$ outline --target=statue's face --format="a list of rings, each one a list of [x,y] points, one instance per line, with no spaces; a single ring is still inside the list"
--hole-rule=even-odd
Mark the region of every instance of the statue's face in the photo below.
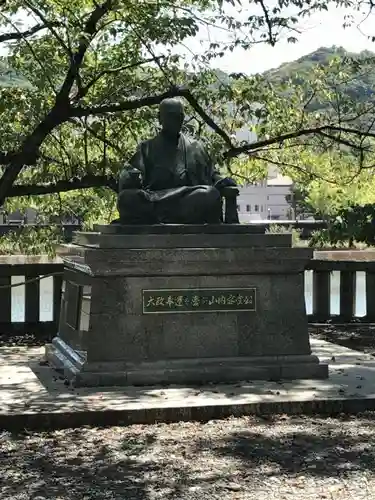
[[[178,135],[180,132],[183,124],[184,118],[184,111],[183,107],[181,103],[177,101],[171,101],[167,103],[163,103],[160,107],[159,116],[160,123],[164,131],[172,135]]]

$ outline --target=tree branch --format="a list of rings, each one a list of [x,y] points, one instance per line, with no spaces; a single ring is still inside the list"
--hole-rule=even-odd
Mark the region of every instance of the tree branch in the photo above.
[[[33,57],[40,67],[43,72],[46,79],[50,85],[51,87],[52,92],[55,92],[55,87],[48,73],[44,70],[44,66],[42,62],[34,50],[33,45],[29,42],[28,38],[23,36],[23,32],[20,31],[17,26],[15,22],[14,22],[1,12],[0,13],[1,17],[2,17],[9,23],[10,23],[15,30],[15,33],[19,34],[20,38],[24,41]]]
[[[12,161],[15,157],[16,158],[17,153],[13,151],[9,152],[0,151],[0,165],[9,165]],[[35,164],[36,162],[36,158],[33,158],[31,163],[29,164]]]
[[[2,205],[24,165],[29,161],[29,157],[35,159],[38,155],[40,146],[48,135],[55,127],[69,119],[69,113],[71,108],[69,96],[72,87],[76,79],[83,61],[86,52],[97,29],[97,24],[104,15],[108,13],[115,4],[117,0],[106,0],[103,4],[99,5],[91,12],[79,41],[77,49],[71,57],[70,65],[63,83],[55,99],[54,106],[28,137],[25,138],[19,151],[1,177],[0,186],[0,205]]]
[[[311,179],[315,179],[322,180],[331,184],[336,184],[337,182],[319,174],[307,170],[303,167],[298,165],[285,162],[278,161],[274,159],[257,155],[255,153],[254,158],[266,163],[270,163],[276,166],[281,167],[286,167],[291,168],[305,175]],[[236,175],[238,174],[233,173]]]
[[[206,123],[210,127],[222,138],[229,148],[233,149],[233,145],[231,140],[229,136],[222,128],[218,126],[215,122],[204,110],[192,94],[188,91],[184,96],[193,108],[201,117]]]
[[[317,133],[323,137],[324,137],[331,140],[332,142],[333,143],[345,145],[351,148],[355,149],[359,151],[362,151],[362,147],[353,143],[348,140],[344,139],[339,136],[331,135],[323,131],[318,131]]]
[[[325,132],[341,132],[350,134],[359,137],[370,137],[375,138],[375,132],[364,132],[357,129],[332,125],[322,125],[322,126],[303,129],[279,135],[271,138],[258,141],[229,149],[223,154],[224,159],[230,159],[251,151],[258,150],[273,144],[280,143],[291,139],[295,139],[304,136],[316,134],[321,134]],[[343,139],[336,137],[335,139],[339,144],[339,142],[343,143]],[[351,147],[355,147],[355,145],[351,145]]]
[[[316,133],[325,128],[323,126],[318,128],[312,128],[299,130],[292,132],[286,133],[279,136],[274,137],[254,142],[255,143],[248,143],[241,146],[232,148],[226,151],[223,155],[224,159],[228,159],[233,158],[245,153],[263,148],[276,143],[285,141],[291,139],[300,137],[311,134]]]
[[[273,27],[272,22],[269,16],[269,13],[263,0],[255,0],[255,4],[256,3],[260,4],[264,14],[265,24],[266,22],[268,32],[269,40],[269,44],[273,47],[275,46],[275,42],[276,42],[275,38],[273,34],[272,27]]]
[[[88,175],[81,178],[75,178],[70,181],[58,181],[55,183],[51,183],[43,185],[32,184],[26,185],[14,185],[10,190],[7,196],[9,197],[30,196],[51,194],[81,189],[86,189],[96,187],[107,187],[117,192],[117,182],[115,178],[110,176],[102,176]]]
[[[93,37],[96,32],[98,22],[111,10],[115,3],[115,0],[106,0],[103,4],[97,5],[90,15],[85,25],[82,36],[80,38],[77,49],[72,56],[70,66],[63,83],[58,96],[58,100],[67,100],[69,96],[72,87],[79,73],[84,57]]]
[[[80,89],[74,97],[73,100],[77,100],[82,98],[86,96],[91,87],[97,83],[99,79],[108,74],[112,74],[137,67],[166,57],[164,56],[160,56],[158,57],[153,57],[145,60],[115,68],[110,68],[102,71],[97,75],[85,86]]]
[[[107,105],[88,107],[90,108],[78,107],[72,108],[70,114],[71,117],[79,117],[126,111],[138,109],[142,107],[160,104],[163,99],[174,97],[184,97],[205,122],[209,126],[218,134],[231,149],[233,149],[233,144],[228,134],[216,124],[214,120],[209,116],[191,93],[189,89],[182,87],[172,87],[171,89],[161,94],[146,97],[138,99],[130,99],[119,103]]]
[[[45,24],[40,23],[27,30],[22,32],[20,30],[19,32],[5,33],[0,35],[0,43],[3,42],[14,40],[20,40],[31,36],[44,29],[46,29],[49,27]],[[59,24],[57,23],[52,23],[50,24],[56,26]]]
[[[42,12],[33,5],[28,0],[24,0],[25,3],[28,8],[41,20],[45,27],[49,29],[49,30],[58,41],[65,51],[70,58],[71,54],[71,53],[68,47],[60,36],[54,28],[56,27],[56,23],[54,26],[54,23],[48,21],[48,19],[44,16]]]
[[[122,150],[119,146],[108,139],[96,133],[94,129],[88,125],[86,125],[86,129],[90,132],[92,136],[101,141],[105,147],[109,147],[113,149],[119,153],[119,154],[123,154]]]
[[[98,115],[140,109],[138,108],[160,104],[165,98],[180,97],[187,97],[190,93],[187,89],[176,87],[159,94],[136,99],[130,99],[122,102],[106,105],[87,107],[81,107],[79,106],[71,108],[70,117],[82,117],[92,115]]]
[[[359,149],[359,146],[347,140],[327,133],[328,132],[346,133],[352,135],[362,138],[368,137],[375,138],[375,132],[365,131],[365,132],[352,128],[330,125],[323,125],[318,127],[303,129],[275,136],[271,138],[248,143],[238,147],[231,147],[223,153],[223,159],[230,159],[249,152],[255,152],[272,145],[284,142],[288,140],[310,135],[319,135],[336,142],[346,145],[355,149]],[[138,109],[142,107],[160,104],[163,99],[171,97],[188,97],[188,91],[183,89],[172,89],[161,94],[138,99],[133,99],[115,104],[86,108],[80,107],[72,108],[69,119],[74,118],[133,110]],[[0,165],[10,165],[20,154],[14,151],[8,152],[4,152],[0,151]],[[38,155],[23,158],[23,165],[32,165],[36,164]],[[210,118],[199,105],[199,114],[203,113],[203,120],[210,125]],[[230,138],[223,139],[228,143]],[[97,134],[97,138],[103,140]],[[88,126],[88,131],[92,132]],[[113,147],[113,144],[107,144]]]

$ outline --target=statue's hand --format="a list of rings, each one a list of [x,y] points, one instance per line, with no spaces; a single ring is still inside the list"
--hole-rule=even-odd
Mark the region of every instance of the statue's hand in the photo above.
[[[139,170],[135,169],[132,169],[128,171],[129,178],[132,179],[133,182],[140,182],[141,180],[141,174]]]
[[[125,169],[121,172],[119,181],[119,185],[120,191],[124,189],[137,189],[141,188],[142,184],[141,173],[139,170],[132,168],[134,169]]]
[[[219,180],[215,183],[215,187],[219,190],[226,187],[236,187],[237,185],[235,181],[231,178],[227,177],[224,178]]]

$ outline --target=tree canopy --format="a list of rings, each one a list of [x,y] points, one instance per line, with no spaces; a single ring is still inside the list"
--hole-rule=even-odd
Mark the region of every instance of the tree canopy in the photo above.
[[[189,117],[185,127],[205,140],[218,165],[245,180],[261,173],[265,165],[273,163],[301,182],[319,181],[350,185],[359,175],[372,176],[375,133],[373,126],[375,101],[371,93],[360,102],[345,91],[349,78],[352,83],[356,73],[373,68],[374,59],[371,55],[360,59],[333,57],[327,64],[315,66],[309,73],[273,80],[266,75],[233,74],[224,79],[214,68],[216,59],[239,46],[251,53],[252,45],[260,43],[276,44],[283,35],[292,43],[298,42],[298,20],[318,10],[326,10],[329,5],[371,10],[372,3],[355,1],[261,0],[161,0],[132,2],[124,0],[8,0],[0,3],[0,41],[8,50],[5,63],[17,77],[28,83],[1,88],[0,157],[0,204],[14,197],[44,195],[44,207],[50,211],[77,210],[99,216],[103,203],[115,210],[114,192],[119,170],[133,152],[137,143],[154,132],[156,127],[154,106],[166,97],[178,96],[185,100]],[[210,40],[199,54],[192,54],[188,64],[186,58],[189,41],[203,30],[214,27],[222,33],[222,39]],[[248,126],[254,133],[257,139],[242,142],[234,137],[235,131]],[[69,193],[81,189],[78,199]]]

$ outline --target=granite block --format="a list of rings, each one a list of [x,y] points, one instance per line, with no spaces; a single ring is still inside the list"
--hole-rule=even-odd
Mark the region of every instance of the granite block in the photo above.
[[[129,234],[127,235],[119,235],[103,234],[95,232],[76,232],[73,240],[75,244],[89,247],[118,249],[127,248],[145,249],[162,248],[230,248],[234,247],[238,248],[242,247],[251,248],[259,247],[263,248],[270,247],[291,247],[292,241],[292,234],[234,234],[230,235],[226,234],[162,234],[138,235]]]
[[[229,383],[241,380],[253,380],[310,379],[326,378],[328,374],[328,365],[320,365],[316,356],[305,356],[302,363],[300,358],[291,356],[282,358],[275,357],[262,359],[258,357],[238,359],[229,358],[225,359],[221,358],[191,360],[180,359],[163,365],[159,362],[134,365],[122,367],[117,363],[92,364],[88,362],[84,368],[79,371],[78,367],[82,360],[79,356],[74,356],[62,342],[55,342],[47,348],[47,359],[63,368],[65,376],[76,386],[146,386],[162,384],[187,384],[200,385],[208,383]]]
[[[327,377],[327,371],[311,353],[304,299],[304,270],[312,255],[312,249],[289,248],[281,246],[291,239],[289,235],[248,234],[238,227],[231,237],[211,227],[212,232],[198,234],[182,233],[178,227],[174,233],[159,228],[150,235],[135,232],[128,234],[105,234],[104,239],[115,248],[93,248],[76,245],[78,251],[65,257],[66,272],[65,277],[80,287],[76,294],[82,298],[76,325],[68,325],[66,312],[62,314],[59,335],[49,350],[49,360],[63,366],[76,385],[148,385],[154,383],[189,383],[222,382],[247,379],[314,378]],[[125,248],[148,240],[170,241],[171,248]],[[176,248],[177,243],[188,240],[200,242],[201,247]],[[275,242],[276,246],[251,247],[252,240]],[[231,246],[219,248],[204,247],[203,242],[216,241]],[[79,366],[71,352],[76,351],[84,362]],[[147,299],[151,305],[146,307],[142,297],[147,290]],[[181,299],[179,303],[173,301],[174,294]],[[89,286],[90,297],[86,296],[84,290]]]
[[[124,277],[109,277],[101,279],[100,286],[93,288],[92,295],[92,306],[94,311],[99,313],[111,310],[121,314],[131,315],[135,314],[140,316],[143,312],[142,301],[142,290],[153,289],[171,290],[178,289],[202,289],[241,288],[258,287],[257,295],[261,294],[262,300],[267,298],[270,284],[269,277],[260,275],[213,276],[211,275],[203,275],[199,276],[168,276],[164,277],[158,276]],[[263,302],[259,302],[258,309],[263,307]],[[211,313],[207,313],[212,319]]]
[[[83,256],[78,259],[71,256],[64,258],[64,263],[68,266],[96,276],[144,276],[151,275],[170,276],[189,275],[193,276],[206,275],[221,276],[243,274],[291,274],[303,271],[312,257],[313,251],[307,248],[220,248],[158,249],[92,249],[86,248]]]
[[[162,278],[158,276],[152,277],[106,279],[93,295],[92,309],[97,312],[91,316],[92,328],[89,336],[91,359],[95,359],[95,350],[104,359],[133,356],[139,359],[149,356],[153,359],[177,357],[222,356],[221,352],[231,355],[249,356],[260,355],[295,354],[310,354],[308,337],[300,333],[307,330],[307,318],[305,312],[304,295],[300,292],[303,287],[303,274],[286,276],[280,275],[272,277],[262,275],[217,277],[211,276]],[[244,288],[249,286],[257,288],[257,310],[253,312],[224,312],[142,315],[142,289],[179,288]],[[106,331],[106,344],[102,342],[102,331]],[[136,345],[140,351],[135,353]]]
[[[301,379],[323,379],[328,378],[329,374],[329,368],[327,364],[315,364],[303,363],[305,364],[287,365],[282,365],[281,367],[280,380]]]
[[[93,230],[102,234],[142,234],[147,236],[154,234],[223,234],[227,235],[240,234],[264,234],[266,229],[266,224],[166,224],[144,225],[103,225],[95,224]]]

